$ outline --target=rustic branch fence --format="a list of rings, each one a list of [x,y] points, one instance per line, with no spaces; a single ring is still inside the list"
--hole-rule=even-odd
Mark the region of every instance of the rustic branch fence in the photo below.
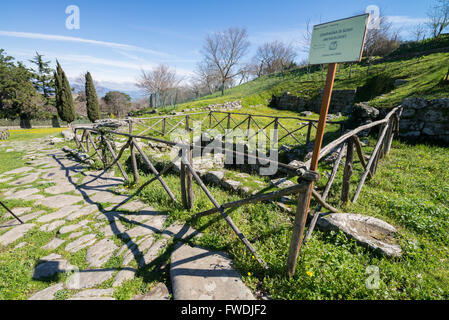
[[[137,135],[152,134],[156,133],[162,136],[168,136],[178,128],[185,128],[187,124],[186,117],[188,116],[191,121],[196,116],[196,127],[190,126],[190,130],[195,130],[200,126],[204,129],[210,130],[215,129],[225,133],[232,132],[237,129],[247,132],[252,129],[256,132],[248,136],[249,140],[260,133],[264,134],[268,141],[275,140],[278,142],[282,142],[290,138],[292,142],[299,144],[308,144],[313,140],[318,124],[318,120],[309,119],[298,117],[280,117],[242,113],[218,111],[210,111],[177,115],[159,116],[144,118],[133,118],[133,122],[144,127],[144,130]],[[344,128],[344,123],[336,121],[327,121],[328,125],[338,127],[338,132],[342,135]],[[274,129],[278,136],[272,138],[264,132]],[[296,122],[295,129],[289,129],[288,121]],[[307,130],[305,142],[302,138],[302,133],[307,127]]]
[[[261,131],[272,125],[280,125],[280,121],[288,117],[273,117],[212,111],[214,112],[149,118],[145,119],[127,119],[129,126],[129,133],[86,127],[74,127],[74,139],[79,149],[88,152],[93,148],[97,157],[102,161],[105,171],[116,165],[126,181],[130,179],[120,161],[126,149],[130,148],[131,162],[134,182],[139,185],[139,176],[136,158],[136,154],[139,154],[155,176],[139,187],[139,191],[158,179],[165,191],[174,202],[178,201],[173,192],[165,181],[163,177],[180,159],[180,185],[181,201],[184,207],[189,210],[193,207],[194,199],[193,184],[194,180],[213,205],[213,208],[196,214],[195,217],[202,217],[218,212],[238,237],[263,267],[267,268],[266,264],[253,246],[236,225],[228,214],[229,209],[253,203],[268,201],[289,195],[298,194],[298,202],[295,217],[295,223],[304,230],[307,213],[305,205],[309,197],[313,197],[319,204],[315,211],[304,241],[310,238],[318,217],[318,213],[323,207],[332,212],[340,211],[326,202],[327,197],[334,181],[346,148],[346,159],[343,178],[343,185],[341,198],[343,202],[349,201],[350,183],[355,153],[359,158],[361,163],[365,170],[360,180],[352,200],[356,201],[367,178],[371,178],[376,172],[379,161],[389,152],[394,135],[398,133],[399,127],[399,119],[403,108],[399,106],[391,111],[384,119],[362,126],[342,135],[322,149],[319,158],[321,159],[337,148],[338,156],[334,163],[332,172],[328,180],[324,191],[321,195],[314,189],[310,188],[311,184],[319,180],[320,176],[317,172],[308,170],[310,166],[310,160],[305,167],[299,168],[266,158],[262,158],[245,152],[224,149],[222,150],[237,155],[258,160],[263,159],[265,163],[274,164],[288,172],[290,176],[298,176],[298,183],[293,186],[281,189],[273,192],[257,194],[237,201],[220,204],[214,197],[193,167],[193,158],[192,154],[194,147],[189,135],[189,143],[179,143],[152,136],[144,136],[151,130],[157,131],[163,136],[182,126],[188,132],[193,131],[191,116],[203,115],[201,123],[208,120],[210,129],[219,126],[224,130],[237,128],[246,123],[246,129],[254,122]],[[175,158],[159,172],[144,151],[138,144],[137,140],[151,141],[178,148],[179,152]],[[367,164],[360,141],[357,135],[375,127],[380,127],[378,140]],[[109,139],[114,137],[123,137],[128,139],[116,154]],[[294,274],[297,260],[291,257],[298,257],[298,253],[290,250],[287,265],[290,274]],[[96,135],[100,142],[112,155],[113,161],[109,162],[96,144],[92,135]],[[151,120],[147,128],[138,134],[133,134],[133,124],[137,124],[147,120]],[[273,119],[270,123],[264,127],[257,122],[258,117],[264,117]],[[293,119],[307,121],[308,128],[313,128],[316,121],[298,118]],[[291,242],[302,242],[298,235],[293,234]],[[235,115],[243,115],[244,119],[239,122],[235,121]],[[299,130],[291,130],[285,129],[288,136]],[[343,131],[343,124],[337,122],[341,129]],[[224,118],[220,119],[219,114],[224,114]],[[80,139],[77,131],[82,131]],[[226,121],[226,127],[220,124]],[[307,142],[311,139],[308,133]],[[229,124],[234,120],[234,126]]]

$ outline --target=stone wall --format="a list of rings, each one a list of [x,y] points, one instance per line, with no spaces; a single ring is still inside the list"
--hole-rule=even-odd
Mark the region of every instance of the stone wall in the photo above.
[[[303,97],[299,97],[286,92],[279,96],[273,96],[270,103],[270,107],[282,110],[288,110],[300,112],[303,111],[311,111],[316,113],[320,113],[323,91],[321,89],[317,97],[311,100]],[[336,113],[343,112],[348,106],[352,106],[355,100],[356,90],[334,90],[332,96],[330,108],[328,113]]]
[[[329,112],[334,114],[336,113],[343,112],[348,106],[352,106],[354,103],[356,94],[356,90],[333,90]],[[314,108],[313,112],[320,113],[323,95],[323,90],[320,90],[319,96],[313,101]]]
[[[407,98],[402,102],[403,110],[400,122],[400,136],[406,138],[424,140],[431,140],[449,143],[449,98],[436,99],[430,101],[423,98]]]

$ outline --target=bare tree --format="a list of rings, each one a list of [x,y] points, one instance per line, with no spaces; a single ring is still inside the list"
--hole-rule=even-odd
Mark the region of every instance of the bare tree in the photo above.
[[[368,57],[377,56],[375,55],[383,56],[388,54],[395,50],[400,44],[398,31],[392,30],[392,23],[388,21],[387,17],[380,14],[378,23],[378,28],[373,28],[368,30],[366,37],[364,54]]]
[[[195,72],[195,79],[200,85],[202,87],[201,91],[205,91],[209,94],[211,94],[220,88],[221,80],[220,74],[215,66],[205,61],[201,61],[197,66],[197,70]]]
[[[449,0],[436,0],[429,10],[427,14],[429,20],[427,24],[432,33],[434,37],[439,37],[445,28],[449,26]]]
[[[266,43],[259,47],[253,62],[257,66],[259,75],[264,75],[282,71],[287,67],[293,64],[296,54],[290,44],[286,44],[280,41],[275,41]]]
[[[310,51],[310,46],[312,38],[313,28],[310,18],[309,17],[306,21],[306,28],[302,36],[302,38],[299,42],[299,46],[301,51],[308,54]],[[307,60],[307,80],[311,79],[310,78],[310,67],[308,59]]]
[[[161,96],[161,101],[164,106],[168,103],[167,99],[169,93],[177,88],[182,79],[177,76],[176,71],[171,69],[168,65],[160,64],[152,70],[148,72],[142,70],[140,78],[137,81],[137,86],[143,89],[149,96],[153,94]]]
[[[222,95],[224,95],[226,84],[230,83],[235,77],[241,73],[239,66],[240,62],[247,52],[250,44],[248,40],[247,30],[244,28],[241,29],[237,27],[235,28],[230,28],[226,30],[211,34],[207,36],[203,48],[204,64],[215,69],[220,78]]]
[[[419,24],[415,26],[415,27],[412,31],[413,36],[415,41],[420,41],[425,39],[426,35],[425,25]]]

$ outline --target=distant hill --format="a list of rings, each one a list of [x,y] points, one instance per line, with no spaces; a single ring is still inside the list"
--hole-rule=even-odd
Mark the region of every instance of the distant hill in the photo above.
[[[132,101],[135,101],[141,99],[145,97],[142,91],[134,90],[121,90],[113,89],[102,86],[97,86],[96,88],[98,97],[100,98],[105,96],[108,92],[113,91],[119,91],[127,94],[131,97]],[[71,86],[75,93],[82,91],[84,91],[84,86],[75,83]]]

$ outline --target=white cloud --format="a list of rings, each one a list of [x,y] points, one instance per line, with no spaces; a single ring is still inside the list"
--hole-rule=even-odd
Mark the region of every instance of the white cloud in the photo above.
[[[387,20],[392,23],[398,25],[414,25],[426,23],[429,20],[426,18],[413,17],[403,16],[386,16]]]
[[[0,30],[0,36],[20,38],[34,39],[51,41],[55,41],[72,42],[90,44],[99,46],[119,49],[140,52],[159,56],[166,57],[173,57],[173,55],[166,53],[131,45],[112,42],[108,42],[82,38],[65,36],[36,33],[21,32],[7,31]]]

